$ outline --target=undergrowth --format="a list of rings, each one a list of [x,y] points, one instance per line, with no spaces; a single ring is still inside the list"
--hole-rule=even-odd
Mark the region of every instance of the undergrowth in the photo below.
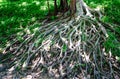
[[[114,27],[113,27],[115,30],[116,31],[119,33],[119,35],[114,33],[115,32],[113,32],[109,30],[107,30],[107,31],[109,35],[109,36],[105,43],[104,44],[105,48],[106,46],[106,50],[108,53],[108,50],[112,50],[111,51],[114,56],[116,56],[120,57],[120,8],[119,9],[120,5],[120,1],[118,0],[108,0],[110,1],[106,0],[85,0],[88,5],[93,8],[99,7],[97,8],[102,8],[101,12],[102,12],[104,16],[102,17],[102,21],[106,22],[107,23],[113,24]],[[114,25],[115,24],[117,25]]]
[[[10,1],[2,2],[0,4],[0,42],[1,40],[0,45],[0,53],[6,45],[6,44],[10,42],[10,39],[9,39],[12,35],[16,34],[19,40],[20,38],[21,37],[17,34],[20,32],[24,32],[25,29],[28,29],[26,28],[37,22],[39,25],[41,21],[47,17],[45,17],[48,13],[48,11],[46,3],[43,1],[30,1],[32,0],[25,1],[21,0],[21,1],[16,0],[12,1],[14,0],[8,0]],[[53,10],[52,8],[51,11]],[[53,7],[52,5],[51,7]],[[36,28],[35,26],[34,28]]]

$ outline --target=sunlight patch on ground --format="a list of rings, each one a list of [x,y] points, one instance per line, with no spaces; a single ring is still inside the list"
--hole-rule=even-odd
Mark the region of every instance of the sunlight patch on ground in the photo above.
[[[119,61],[120,61],[120,57],[116,56],[115,58]]]
[[[4,52],[3,51],[3,48],[0,48],[0,53]]]
[[[54,1],[49,1],[50,6],[51,5],[54,5]],[[46,3],[47,5],[47,0]]]
[[[40,10],[45,10],[43,11],[47,10],[47,7],[46,6],[41,6]]]
[[[19,36],[23,35],[23,32],[18,32],[17,35]]]
[[[1,24],[5,24],[5,21],[1,21]]]
[[[31,33],[29,29],[27,28],[26,27],[25,31],[28,35],[29,34]]]
[[[29,4],[27,2],[23,2],[22,5],[23,6],[27,6]]]
[[[98,11],[102,10],[103,6],[102,5],[98,5],[95,10]]]
[[[6,2],[6,0],[0,0],[0,2]]]
[[[35,4],[38,5],[41,3],[38,1],[34,1]]]
[[[26,11],[26,8],[24,8],[23,11]]]
[[[39,30],[39,27],[36,28],[32,30],[35,32]]]
[[[6,45],[6,46],[10,46],[10,42],[8,41]]]
[[[36,21],[36,17],[32,17],[31,20],[32,21]]]

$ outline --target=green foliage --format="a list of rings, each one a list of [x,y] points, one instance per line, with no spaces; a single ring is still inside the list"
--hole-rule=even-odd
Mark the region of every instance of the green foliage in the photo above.
[[[67,48],[67,45],[65,43],[62,47],[62,51],[65,52],[66,52]]]
[[[50,16],[52,17],[49,19],[54,20],[57,18],[55,16]]]
[[[42,34],[41,36],[35,43],[35,47],[37,47],[43,42],[44,38],[42,38]]]
[[[38,1],[36,0],[24,0],[26,1],[22,0],[7,0],[0,3],[0,39],[1,43],[0,44],[0,48],[3,47],[5,47],[7,42],[9,42],[9,39],[11,35],[16,34],[17,34],[17,37],[20,42],[22,40],[22,36],[21,38],[22,35],[20,35],[19,36],[19,32],[23,32],[21,33],[20,34],[21,34],[27,31],[26,30],[26,29],[30,31],[31,33],[35,32],[35,30],[39,27],[41,26],[39,24],[31,26],[33,24],[37,21],[42,21],[40,20],[45,19],[46,14],[47,16],[48,11],[46,2],[43,0]]]
[[[104,15],[102,19],[102,21],[112,24],[116,24],[119,26],[114,27],[115,31],[119,33],[120,35],[120,0],[85,0],[88,5],[93,8],[99,7],[102,6],[100,7],[104,9],[101,9],[105,11],[103,11]],[[120,57],[120,43],[119,36],[116,35],[112,32],[108,30],[107,30],[109,34],[109,36],[105,43],[104,44],[105,47],[107,52],[109,52],[110,49],[112,53],[112,54],[116,56]]]
[[[106,6],[105,7],[105,15],[109,17],[109,22],[116,23],[114,24],[119,24],[120,26],[120,21],[119,23],[120,19],[120,1],[118,0],[114,0],[111,2]]]
[[[116,35],[108,31],[109,36],[105,43],[104,44],[105,48],[106,46],[106,50],[108,53],[111,49],[112,54],[116,56],[119,56],[120,58],[120,43],[117,39]]]
[[[103,21],[111,23],[119,24],[120,26],[120,21],[119,23],[120,19],[120,0],[85,0],[88,5],[93,8],[100,7],[100,5],[103,9],[104,7],[104,14]]]

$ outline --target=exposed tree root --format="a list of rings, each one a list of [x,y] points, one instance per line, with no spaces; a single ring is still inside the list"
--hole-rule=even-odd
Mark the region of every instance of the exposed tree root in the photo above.
[[[104,27],[104,24],[99,21],[94,17],[90,17],[93,16],[88,8],[84,4],[84,9],[80,8],[78,9],[85,10],[85,13],[79,14],[79,10],[75,19],[71,19],[67,18],[57,20],[50,23],[44,24],[35,33],[31,35],[26,34],[23,38],[25,38],[23,42],[16,45],[17,41],[10,46],[5,49],[7,50],[3,51],[7,53],[6,54],[10,53],[13,55],[4,60],[2,60],[2,63],[7,62],[8,64],[8,68],[7,66],[8,71],[12,71],[20,69],[25,70],[30,69],[34,71],[35,70],[39,70],[40,72],[44,72],[46,71],[51,76],[58,79],[59,78],[63,79],[66,78],[71,79],[73,78],[78,79],[76,78],[83,79],[111,79],[115,77],[114,64],[113,62],[112,64],[112,59],[111,52],[108,53],[110,54],[106,54],[105,49],[103,46],[103,42],[105,41],[108,36],[108,35]]]

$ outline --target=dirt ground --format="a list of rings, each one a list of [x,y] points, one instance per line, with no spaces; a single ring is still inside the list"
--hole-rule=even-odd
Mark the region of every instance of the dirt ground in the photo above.
[[[14,73],[3,71],[5,72],[0,72],[0,79],[55,79],[50,77],[46,74],[41,74],[38,72],[24,72],[26,73],[20,72],[22,73],[18,72],[14,72]]]

